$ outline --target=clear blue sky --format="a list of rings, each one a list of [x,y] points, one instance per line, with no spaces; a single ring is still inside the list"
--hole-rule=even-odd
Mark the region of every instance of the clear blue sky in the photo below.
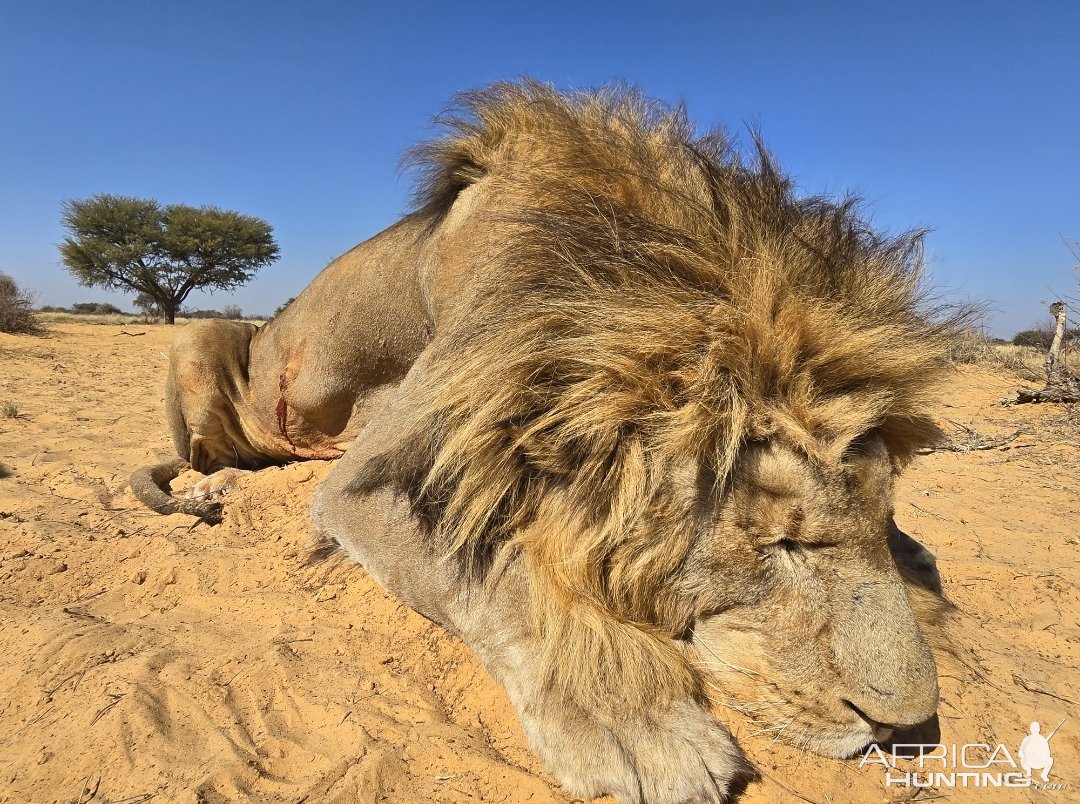
[[[0,0],[0,268],[37,292],[40,304],[109,299],[129,309],[131,297],[78,287],[58,263],[60,202],[104,192],[233,209],[265,218],[274,226],[283,257],[237,293],[189,298],[192,306],[238,304],[249,312],[268,312],[301,290],[330,259],[394,221],[407,206],[410,181],[396,170],[402,150],[433,132],[430,121],[457,90],[529,74],[564,87],[586,87],[622,78],[669,102],[684,101],[700,127],[759,125],[773,151],[805,192],[860,192],[870,202],[876,224],[893,229],[930,225],[929,256],[933,282],[952,292],[993,303],[989,329],[1002,336],[1041,320],[1051,290],[1076,296],[1078,275],[1058,233],[1080,239],[1080,2],[909,1],[791,2],[413,2],[67,2]]]

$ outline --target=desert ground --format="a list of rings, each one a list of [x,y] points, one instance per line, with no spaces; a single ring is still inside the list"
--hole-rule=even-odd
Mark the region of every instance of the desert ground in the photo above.
[[[52,323],[47,337],[0,336],[0,802],[419,802],[568,802],[530,754],[507,699],[462,643],[394,600],[354,565],[308,568],[302,563],[311,538],[306,508],[330,463],[306,462],[255,472],[227,497],[224,522],[212,527],[182,515],[160,517],[141,508],[126,486],[133,469],[173,453],[164,422],[163,385],[172,326]],[[946,595],[957,607],[949,628],[953,649],[938,656],[941,680],[940,743],[1006,745],[1014,757],[1031,721],[1040,721],[1044,734],[1065,720],[1052,740],[1054,790],[885,787],[882,765],[824,759],[793,750],[733,712],[720,712],[760,772],[737,799],[742,802],[1080,801],[1080,421],[1061,406],[1000,406],[1022,381],[1001,366],[959,366],[943,395],[941,422],[951,444],[916,459],[900,480],[896,517],[899,526],[936,553]],[[173,485],[178,490],[198,477],[188,472]]]

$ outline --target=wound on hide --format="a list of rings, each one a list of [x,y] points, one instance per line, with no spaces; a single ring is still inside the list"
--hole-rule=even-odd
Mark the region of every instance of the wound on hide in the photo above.
[[[288,380],[284,371],[279,376],[279,390],[281,395],[276,406],[276,414],[279,431],[289,444],[295,451],[295,447],[287,430],[288,405],[284,397],[284,394],[288,386]]]

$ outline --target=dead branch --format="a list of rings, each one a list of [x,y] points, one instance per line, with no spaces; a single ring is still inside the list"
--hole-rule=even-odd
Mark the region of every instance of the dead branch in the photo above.
[[[1055,330],[1053,339],[1044,362],[1046,383],[1043,389],[1020,388],[1014,396],[1002,400],[1002,404],[1035,403],[1045,402],[1069,404],[1080,402],[1080,377],[1072,372],[1067,365],[1064,335],[1066,330],[1066,304],[1060,300],[1050,305],[1050,312],[1055,320]]]
[[[1069,704],[1076,705],[1076,701],[1070,698],[1059,695],[1042,687],[1026,678],[1018,674],[1014,673],[1013,678],[1014,683],[1031,693],[1038,694],[1053,698]]]
[[[1072,387],[1057,387],[1040,389],[1022,388],[1017,391],[1015,395],[1004,400],[1003,404],[1050,403],[1071,404],[1080,402],[1080,391],[1073,382]]]
[[[979,433],[975,430],[952,420],[947,420],[963,434],[964,439],[960,441],[955,439],[943,442],[918,450],[917,454],[924,455],[939,452],[951,452],[964,453],[1003,448],[1021,435],[1023,431],[1019,429],[1006,436],[995,438],[990,438]]]

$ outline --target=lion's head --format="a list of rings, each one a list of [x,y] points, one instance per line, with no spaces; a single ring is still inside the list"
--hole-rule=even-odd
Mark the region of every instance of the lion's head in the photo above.
[[[434,540],[472,577],[482,577],[506,555],[525,557],[550,680],[587,703],[589,695],[618,696],[631,703],[675,688],[738,706],[780,737],[837,757],[851,753],[888,727],[912,725],[933,715],[938,701],[935,666],[889,546],[894,477],[914,451],[938,436],[927,408],[953,324],[923,314],[919,233],[885,237],[861,222],[854,202],[798,197],[761,146],[746,159],[720,134],[697,136],[681,111],[659,106],[624,88],[565,96],[528,81],[464,96],[466,114],[449,120],[452,133],[418,153],[427,175],[418,212],[436,234],[465,190],[483,195],[479,275],[429,357],[418,421],[397,450],[369,462],[356,486],[398,485]]]
[[[935,715],[938,699],[935,663],[918,623],[935,627],[945,604],[928,590],[903,582],[890,547],[904,536],[891,528],[891,459],[882,437],[871,431],[850,444],[836,462],[817,464],[783,443],[772,440],[748,445],[735,467],[727,494],[714,499],[708,514],[710,536],[694,545],[682,584],[697,591],[699,606],[692,639],[713,698],[745,713],[762,732],[829,756],[846,757],[872,741],[886,740],[895,728],[915,726]]]

